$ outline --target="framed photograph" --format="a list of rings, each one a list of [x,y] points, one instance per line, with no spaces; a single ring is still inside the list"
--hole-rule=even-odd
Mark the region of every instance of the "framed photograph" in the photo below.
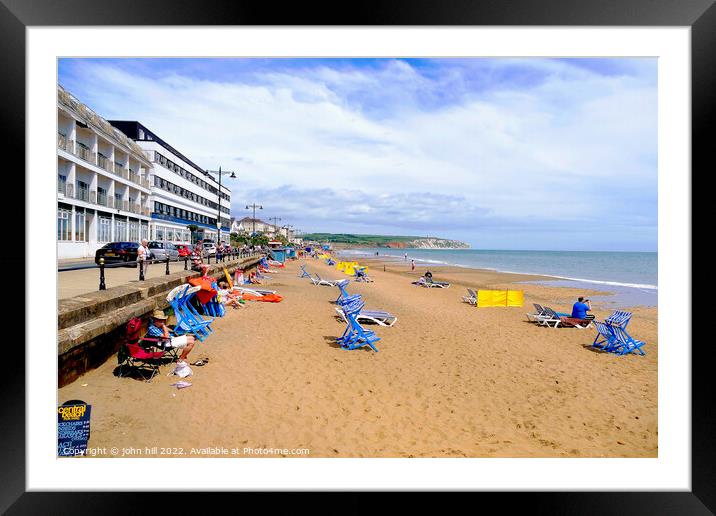
[[[291,9],[279,12],[220,2],[178,8],[172,3],[2,2],[0,24],[7,65],[2,87],[8,148],[24,149],[27,233],[25,368],[9,364],[0,506],[16,513],[56,510],[58,496],[74,515],[83,492],[107,491],[80,512],[119,503],[112,491],[530,491],[503,503],[553,511],[607,512],[615,504],[630,512],[707,514],[715,508],[712,411],[706,352],[692,344],[691,171],[705,164],[706,124],[713,119],[715,8],[712,1],[602,4],[583,2],[511,2],[507,5],[407,3],[356,7],[351,19]]]

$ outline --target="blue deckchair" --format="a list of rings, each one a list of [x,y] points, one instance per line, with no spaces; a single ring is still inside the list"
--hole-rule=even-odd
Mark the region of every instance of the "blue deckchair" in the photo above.
[[[645,344],[645,342],[635,339],[628,334],[624,329],[618,326],[609,326],[616,340],[617,344],[611,350],[619,355],[623,355],[635,352],[637,352],[641,355],[645,355],[645,352],[641,349]]]
[[[593,323],[597,331],[597,334],[592,345],[594,347],[609,352],[611,352],[617,344],[616,337],[609,326],[603,322],[594,320]]]
[[[209,327],[213,319],[205,319],[201,317],[191,303],[191,300],[198,288],[197,287],[191,288],[187,285],[174,288],[167,296],[167,300],[174,311],[177,322],[175,331],[178,335],[190,333],[201,341],[214,331]]]
[[[336,282],[335,286],[339,287],[340,293],[336,301],[339,305],[342,301],[346,302],[358,299],[360,299],[360,294],[353,295],[349,295],[345,289],[346,286],[349,282],[349,280],[341,280]]]
[[[632,314],[633,313],[619,310],[615,310],[610,316],[606,318],[604,322],[610,326],[617,326],[625,330],[627,326],[632,317]]]
[[[306,267],[305,265],[301,265],[300,267],[302,272],[299,275],[299,277],[303,278],[304,277],[308,277],[310,280],[311,276],[306,270],[305,267]]]
[[[363,304],[360,304],[345,313],[348,321],[348,326],[341,337],[336,339],[342,348],[350,350],[361,348],[365,346],[370,346],[376,353],[379,350],[373,344],[381,339],[372,331],[364,329],[358,322],[356,318],[357,313],[363,308]]]
[[[369,282],[373,282],[373,281],[365,272],[365,268],[363,267],[355,267],[354,270],[354,275],[355,281]]]

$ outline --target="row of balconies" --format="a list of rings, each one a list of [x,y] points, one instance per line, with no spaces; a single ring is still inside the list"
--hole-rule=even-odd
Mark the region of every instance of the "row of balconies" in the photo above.
[[[101,168],[107,171],[141,186],[145,188],[150,188],[150,184],[148,179],[140,176],[133,170],[124,168],[122,164],[117,162],[113,162],[103,155],[92,152],[89,148],[78,142],[67,138],[64,134],[58,133],[58,148],[76,156],[85,161]]]
[[[105,194],[100,194],[95,190],[77,189],[76,192],[73,184],[68,184],[58,183],[58,193],[62,194],[67,199],[74,199],[105,207],[112,209],[120,209],[135,214],[149,216],[151,215],[151,210],[136,203],[131,203],[127,200],[117,200],[113,197],[110,197]]]

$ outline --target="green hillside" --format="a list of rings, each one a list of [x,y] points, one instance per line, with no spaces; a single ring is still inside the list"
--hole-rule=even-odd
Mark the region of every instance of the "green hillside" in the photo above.
[[[304,240],[315,241],[323,243],[340,243],[356,245],[366,245],[379,246],[384,245],[390,242],[412,242],[422,237],[414,236],[395,236],[373,235],[345,234],[317,233],[309,233],[301,235]]]

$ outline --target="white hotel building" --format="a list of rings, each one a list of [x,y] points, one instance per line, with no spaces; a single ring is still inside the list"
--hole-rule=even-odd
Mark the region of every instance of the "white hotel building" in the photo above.
[[[136,241],[148,237],[151,211],[149,181],[152,165],[140,147],[58,85],[58,142],[57,146],[58,180],[57,232],[58,248],[58,258],[78,258],[94,256],[96,250],[111,241]]]
[[[57,234],[59,259],[93,257],[96,250],[109,242],[119,241],[138,242],[142,239],[178,242],[191,242],[191,234],[188,225],[197,225],[194,239],[217,239],[217,219],[220,201],[222,240],[228,241],[230,228],[230,190],[222,184],[220,193],[218,181],[137,121],[114,121],[109,123],[58,85],[58,219]]]
[[[153,167],[151,175],[151,209],[150,240],[156,240],[178,242],[191,242],[191,235],[187,225],[196,225],[198,230],[194,235],[195,240],[208,239],[216,242],[218,230],[217,217],[221,205],[221,240],[228,242],[230,231],[230,189],[223,184],[220,187],[216,178],[202,169],[138,121],[109,121],[112,125],[134,141],[145,152]]]

